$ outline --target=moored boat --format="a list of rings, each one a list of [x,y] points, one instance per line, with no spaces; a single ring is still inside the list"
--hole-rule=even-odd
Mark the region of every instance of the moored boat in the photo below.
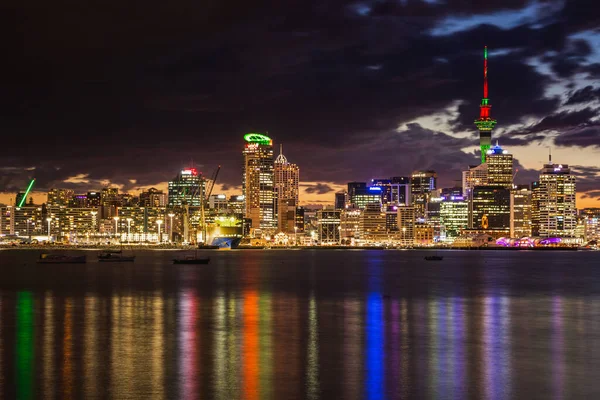
[[[125,256],[120,253],[115,253],[110,252],[106,253],[102,253],[98,256],[99,260],[97,261],[102,262],[134,262],[135,258],[135,256]]]
[[[173,263],[176,264],[207,264],[211,261],[209,257],[205,258],[199,258],[191,256],[189,256],[179,259],[173,259]]]
[[[40,257],[37,261],[37,263],[46,264],[53,264],[74,263],[86,263],[86,255],[78,256],[72,256],[61,254],[49,254],[45,253],[40,255]]]
[[[428,261],[439,261],[443,260],[443,256],[433,255],[429,256],[425,256],[424,259]]]

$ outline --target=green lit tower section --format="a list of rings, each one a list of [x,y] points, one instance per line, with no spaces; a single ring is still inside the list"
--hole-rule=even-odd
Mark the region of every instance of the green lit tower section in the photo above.
[[[485,164],[487,151],[491,148],[491,133],[497,121],[491,117],[490,110],[491,112],[491,107],[488,96],[488,77],[487,70],[488,72],[487,46],[484,47],[484,85],[483,98],[480,105],[480,118],[474,121],[480,133],[480,140],[481,162]]]

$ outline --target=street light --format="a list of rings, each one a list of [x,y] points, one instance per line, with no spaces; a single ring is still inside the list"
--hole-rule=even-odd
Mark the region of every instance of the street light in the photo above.
[[[51,232],[51,224],[52,218],[48,217],[46,220],[48,224],[48,242],[50,242]]]
[[[127,240],[129,243],[130,239],[130,231],[132,218],[128,218],[126,219],[127,221],[127,230],[128,228],[127,236]]]
[[[406,227],[402,227],[402,233],[403,231],[402,238],[402,245],[404,246],[406,245],[405,238]]]
[[[173,240],[173,217],[176,215],[173,213],[169,213],[168,215],[170,219],[170,229],[169,240],[172,244]]]
[[[118,222],[119,218],[120,217],[117,216],[113,217],[113,218],[115,222],[115,238],[117,237],[118,233]]]
[[[163,222],[163,220],[159,220],[161,219],[157,220],[156,222],[158,226],[158,241],[160,244],[161,240],[161,225]]]
[[[294,226],[294,246],[297,246],[297,231],[298,227],[296,226]]]
[[[27,236],[29,237],[29,241],[31,242],[31,238],[30,234],[29,225],[31,221],[31,219],[27,219]]]

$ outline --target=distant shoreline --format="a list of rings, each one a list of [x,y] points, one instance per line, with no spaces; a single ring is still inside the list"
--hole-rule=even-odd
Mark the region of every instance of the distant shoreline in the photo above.
[[[231,250],[289,250],[293,251],[304,250],[371,250],[422,251],[454,250],[491,251],[579,251],[580,249],[576,247],[535,247],[531,248],[519,247],[423,247],[401,248],[377,246],[313,246],[279,247],[241,246]],[[45,252],[62,250],[65,251],[98,251],[117,250],[156,251],[231,251],[228,249],[213,249],[199,248],[188,246],[148,246],[130,245],[116,246],[88,246],[52,245],[48,246],[42,245],[20,245],[16,246],[0,246],[0,250],[32,250]]]

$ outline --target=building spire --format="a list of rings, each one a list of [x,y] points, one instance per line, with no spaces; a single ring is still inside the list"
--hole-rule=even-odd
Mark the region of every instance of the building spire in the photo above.
[[[282,149],[282,144],[280,144],[280,153],[275,160],[275,163],[285,164],[289,163],[288,162],[286,158],[283,154]]]
[[[486,99],[488,98],[488,79],[487,75],[488,67],[488,57],[487,46],[485,46],[484,49],[484,85],[483,98]]]
[[[481,162],[485,164],[487,151],[491,148],[491,132],[496,123],[495,119],[491,118],[491,105],[489,104],[488,91],[488,50],[486,45],[484,48],[484,74],[483,97],[480,106],[480,114],[479,119],[475,120],[475,123],[480,133],[480,142]]]

